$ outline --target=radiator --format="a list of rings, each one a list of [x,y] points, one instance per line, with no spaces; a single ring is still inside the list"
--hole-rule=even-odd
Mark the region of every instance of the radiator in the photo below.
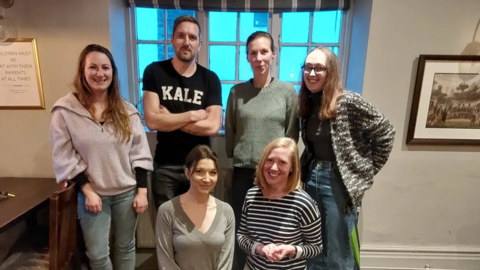
[[[148,210],[139,216],[137,226],[137,248],[155,248],[155,233],[154,229],[156,218],[156,210],[154,205],[153,196],[151,190],[151,177],[147,177],[149,178],[148,185],[148,200],[149,206]],[[221,168],[219,172],[219,176],[217,184],[214,191],[215,197],[223,201],[231,203],[231,197],[230,193],[231,189],[231,175],[233,171],[231,168]]]

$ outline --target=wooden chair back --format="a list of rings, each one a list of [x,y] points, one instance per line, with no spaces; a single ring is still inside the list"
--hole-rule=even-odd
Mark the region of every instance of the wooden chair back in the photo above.
[[[64,190],[57,191],[50,197],[50,203],[49,256],[49,270],[69,270],[73,268],[78,268],[74,265],[77,246],[77,193],[75,187],[75,183]]]

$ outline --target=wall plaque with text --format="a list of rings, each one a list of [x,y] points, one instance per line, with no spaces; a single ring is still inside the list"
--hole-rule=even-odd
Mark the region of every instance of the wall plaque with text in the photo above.
[[[26,38],[22,39],[8,39],[4,42],[0,43],[0,109],[45,109],[45,104],[37,49],[36,40],[32,38]]]

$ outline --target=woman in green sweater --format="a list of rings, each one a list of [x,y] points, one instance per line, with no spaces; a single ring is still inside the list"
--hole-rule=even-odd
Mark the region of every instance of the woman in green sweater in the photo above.
[[[227,104],[225,133],[226,137],[226,147],[227,157],[233,158],[232,196],[234,213],[237,225],[235,229],[238,231],[238,224],[241,217],[242,207],[248,190],[253,187],[255,170],[264,148],[273,139],[281,137],[290,137],[297,142],[299,137],[299,121],[296,114],[296,110],[298,103],[298,96],[292,84],[277,80],[270,75],[270,66],[276,54],[273,39],[269,33],[258,31],[249,36],[246,43],[247,51],[247,59],[253,71],[254,77],[248,81],[236,85],[231,89]],[[242,269],[247,256],[236,244],[236,253],[238,266]]]

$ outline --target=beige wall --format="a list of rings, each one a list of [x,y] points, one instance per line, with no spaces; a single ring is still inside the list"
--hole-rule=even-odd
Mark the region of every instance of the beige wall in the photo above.
[[[389,162],[376,178],[373,188],[366,194],[362,221],[364,247],[377,257],[386,256],[377,253],[382,250],[391,250],[387,255],[409,257],[411,252],[423,250],[426,254],[423,259],[414,259],[411,264],[401,264],[402,267],[422,267],[431,259],[430,267],[461,269],[480,269],[480,206],[478,199],[480,194],[479,147],[437,146],[406,146],[405,142],[418,58],[419,54],[460,54],[472,39],[475,27],[480,17],[480,0],[374,0],[372,7],[363,88],[363,96],[377,106],[391,120],[397,131],[395,145]],[[480,41],[480,33],[476,37]]]
[[[422,267],[427,263],[434,267],[449,269],[480,269],[480,206],[478,202],[480,186],[479,160],[478,147],[452,147],[405,146],[405,140],[418,54],[460,54],[472,37],[477,22],[480,17],[480,0],[358,0],[351,50],[348,84],[350,88],[359,91],[391,120],[397,130],[395,145],[389,162],[376,178],[373,188],[366,193],[361,224],[364,250],[363,257],[365,269],[401,269]],[[57,99],[67,93],[74,74],[78,54],[84,46],[90,43],[98,43],[109,47],[114,43],[113,51],[125,77],[128,61],[123,42],[124,24],[118,22],[124,18],[124,11],[118,4],[120,0],[101,1],[95,0],[69,1],[52,0],[34,1],[16,1],[14,6],[6,11],[17,21],[19,37],[37,37],[47,109],[42,111],[0,111],[0,176],[53,177],[49,136],[50,108]],[[214,148],[224,157],[223,138],[214,139]],[[416,251],[422,251],[423,257],[412,254]],[[123,79],[122,86],[127,85],[128,81]]]
[[[471,41],[474,29],[480,17],[480,1],[436,0],[427,1],[409,0],[379,0],[373,2],[373,7],[363,90],[364,97],[373,103],[388,116],[396,128],[397,134],[394,148],[388,165],[380,173],[372,190],[368,192],[365,201],[364,242],[371,243],[417,245],[454,245],[480,246],[480,214],[480,205],[477,201],[480,190],[478,161],[480,157],[478,147],[413,147],[405,145],[405,141],[416,67],[418,54],[460,54],[466,45]]]
[[[75,1],[48,0],[38,1],[20,1],[16,0],[12,7],[6,10],[6,14],[16,21],[19,38],[36,38],[38,48],[46,106],[46,110],[0,110],[0,176],[33,177],[53,177],[53,171],[51,159],[51,150],[49,138],[50,110],[56,100],[71,91],[70,85],[73,79],[78,56],[83,48],[90,43],[97,43],[110,48],[111,42],[118,40],[118,36],[122,35],[122,31],[116,31],[111,35],[110,25],[124,29],[124,18],[119,25],[114,22],[124,15],[124,10],[115,9],[115,5],[106,1],[89,0]],[[126,74],[125,56],[125,48],[121,54],[113,48],[113,52],[117,54],[119,64],[123,64],[120,70],[120,74]],[[122,79],[122,87],[126,84],[128,80]],[[123,40],[125,40],[125,30],[123,30]],[[123,42],[116,42],[117,46]]]
[[[18,38],[36,38],[37,40],[46,106],[46,110],[21,110],[17,111],[11,110],[0,111],[0,176],[43,177],[53,177],[53,172],[51,158],[51,151],[49,139],[50,109],[56,100],[70,91],[69,87],[75,73],[75,65],[79,54],[85,45],[95,42],[109,46],[108,2],[89,0],[71,1],[45,0],[47,1],[15,1],[14,6],[6,10],[8,16],[13,17],[18,26]]]

